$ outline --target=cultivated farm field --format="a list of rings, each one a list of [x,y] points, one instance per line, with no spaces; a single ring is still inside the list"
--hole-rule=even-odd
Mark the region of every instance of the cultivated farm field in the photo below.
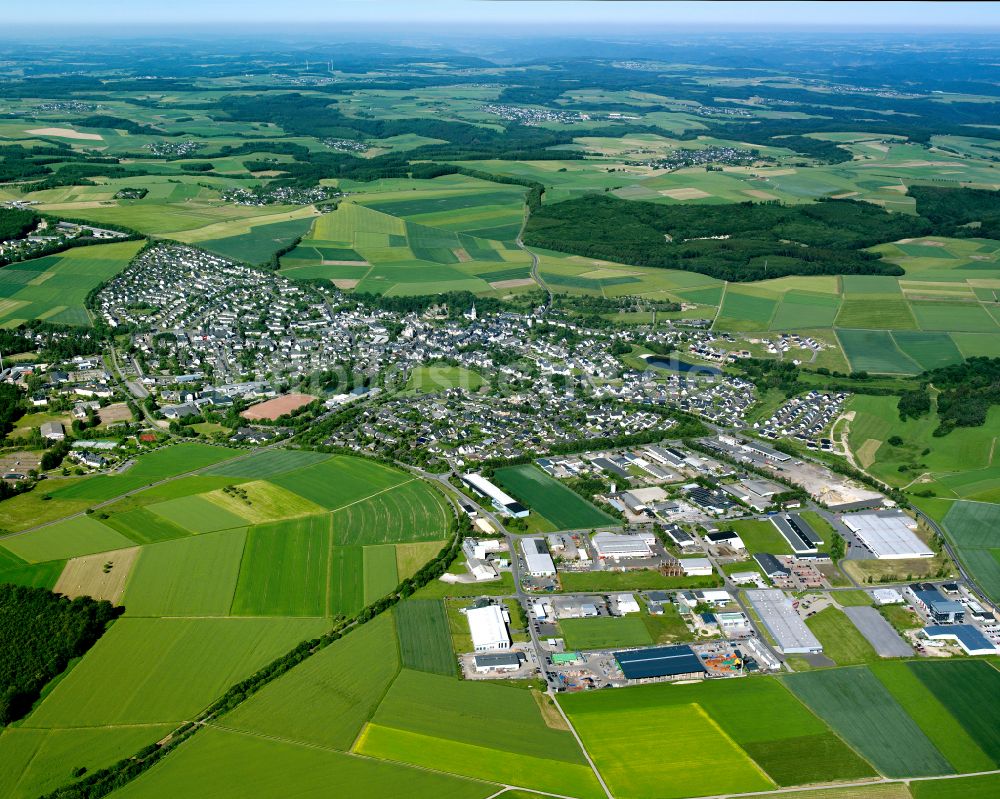
[[[558,529],[597,527],[616,525],[615,520],[569,489],[550,477],[532,464],[501,469],[496,472],[496,481],[527,507],[548,520]]]

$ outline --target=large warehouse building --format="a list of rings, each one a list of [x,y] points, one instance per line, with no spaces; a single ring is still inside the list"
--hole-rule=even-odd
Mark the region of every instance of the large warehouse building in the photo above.
[[[498,512],[518,518],[523,518],[529,516],[529,511],[512,497],[480,474],[467,473],[462,476],[462,480],[478,494],[490,499],[494,507]]]
[[[771,521],[787,542],[795,554],[816,553],[822,544],[822,539],[811,527],[808,523],[796,514],[788,514],[781,516],[771,516]]]
[[[775,589],[746,590],[746,595],[766,628],[776,643],[778,649],[786,654],[799,654],[822,653],[823,646],[795,610],[790,600],[781,590]]]
[[[498,605],[489,605],[482,607],[469,609],[466,613],[475,652],[509,649],[511,644],[507,626],[508,619],[506,609]]]
[[[908,527],[908,518],[901,514],[891,515],[882,515],[874,513],[849,514],[842,517],[843,522],[855,535],[861,543],[879,559],[931,558],[935,553]]]
[[[601,532],[594,535],[592,539],[594,548],[599,558],[617,560],[635,558],[648,558],[653,556],[652,544],[655,540],[655,536],[651,533],[643,535],[626,535],[607,532]]]
[[[540,578],[556,576],[556,569],[554,563],[545,545],[544,541],[540,538],[524,538],[521,542],[521,547],[524,555],[526,569],[531,576]]]
[[[614,656],[627,680],[694,679],[702,677],[707,670],[690,646],[681,645],[615,652]]]

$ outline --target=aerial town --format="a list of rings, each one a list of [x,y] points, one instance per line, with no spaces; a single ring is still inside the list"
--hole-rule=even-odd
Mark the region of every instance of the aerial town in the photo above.
[[[1000,403],[1000,3],[472,2],[300,3],[293,11],[257,3],[55,3],[41,9],[10,3],[0,39],[0,799],[547,799],[995,799],[1000,796]]]

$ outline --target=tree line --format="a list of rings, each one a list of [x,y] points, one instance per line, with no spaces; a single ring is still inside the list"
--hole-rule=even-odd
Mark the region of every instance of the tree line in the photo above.
[[[88,597],[79,597],[72,600],[43,588],[0,584],[0,703],[0,725],[6,725],[26,714],[46,683],[64,670],[71,659],[82,655],[101,637],[108,625],[122,612],[106,601],[96,601]]]

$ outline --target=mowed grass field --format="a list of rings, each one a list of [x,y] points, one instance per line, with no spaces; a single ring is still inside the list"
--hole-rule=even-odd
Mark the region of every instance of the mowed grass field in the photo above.
[[[623,617],[606,617],[566,619],[559,622],[559,627],[563,635],[567,649],[572,650],[583,650],[604,649],[618,647],[638,647],[652,644],[653,640],[641,617],[636,614]]]
[[[591,733],[583,739],[606,779],[611,780],[601,761],[606,762],[620,784],[611,783],[615,795],[660,797],[656,785],[666,784],[673,775],[680,775],[681,784],[674,789],[678,795],[751,790],[761,776],[756,766],[779,785],[784,786],[839,780],[864,779],[876,772],[774,678],[749,681],[720,680],[688,685],[651,685],[619,691],[562,696],[559,700],[579,730],[581,722]],[[684,772],[684,767],[694,749],[699,762],[713,751],[709,746],[657,750],[658,760],[644,757],[644,773],[631,776],[627,757],[617,764],[611,751],[605,752],[611,731],[634,722],[643,740],[655,738],[658,723],[669,725],[674,713],[680,711],[691,723],[701,727],[707,745],[711,730],[740,755],[733,763],[743,766],[714,778],[712,767]],[[709,722],[708,729],[698,724],[693,708]],[[722,788],[742,779],[746,787]],[[699,788],[692,782],[703,779],[709,780]],[[621,744],[610,744],[613,751]]]
[[[395,487],[383,490],[364,500],[350,503],[332,513],[334,543],[341,546],[383,543],[402,543],[441,539],[446,535],[454,515],[446,499],[431,486],[416,478]]]
[[[233,615],[260,616],[323,616],[327,614],[329,583],[330,535],[329,517],[324,515],[254,526],[248,531],[232,605]],[[363,572],[351,579],[363,579]]]
[[[988,757],[992,759],[995,768],[1000,766],[1000,707],[995,700],[1000,690],[1000,671],[981,660],[963,660],[935,662],[928,661],[912,661],[907,664],[923,684],[953,716]]]
[[[336,509],[372,496],[382,491],[413,479],[402,472],[368,460],[343,456],[335,456],[326,460],[292,471],[273,476],[270,481],[328,510]]]
[[[194,495],[181,497],[150,505],[149,511],[178,527],[197,533],[203,533],[234,528],[248,525],[248,519],[243,516],[237,515],[205,495]]]
[[[203,495],[209,501],[228,512],[244,519],[250,523],[259,523],[322,513],[322,507],[290,491],[265,480],[256,480],[238,485],[215,490]]]
[[[548,520],[559,530],[611,526],[617,524],[614,519],[533,465],[524,465],[499,469],[495,475],[496,481],[513,496],[531,510]]]
[[[38,319],[54,323],[89,327],[93,322],[84,304],[87,295],[93,288],[122,271],[143,245],[139,240],[73,248],[52,256],[7,265],[0,272],[0,327],[13,327],[31,320]]]
[[[823,645],[823,652],[838,665],[843,666],[856,665],[878,661],[879,657],[876,651],[840,608],[828,607],[806,620],[806,624]]]
[[[984,751],[996,737],[992,732],[984,739],[975,738],[950,710],[956,707],[953,703],[944,701],[931,691],[918,674],[924,664],[920,661],[910,662],[885,661],[868,665],[870,669],[940,751],[959,772],[972,772],[987,771],[996,768],[996,760]],[[931,679],[940,676],[950,679],[960,679],[964,676],[981,676],[978,672],[972,675],[964,675],[952,668],[955,664],[943,661],[932,665],[943,667],[928,674]],[[983,708],[986,723],[995,713],[992,704]],[[992,679],[987,674],[984,687],[989,688]]]
[[[353,748],[357,753],[474,778],[511,783],[538,790],[563,793],[583,799],[598,799],[603,793],[570,732],[547,726],[531,692],[499,683],[460,681],[450,677],[405,669],[399,675]]]

